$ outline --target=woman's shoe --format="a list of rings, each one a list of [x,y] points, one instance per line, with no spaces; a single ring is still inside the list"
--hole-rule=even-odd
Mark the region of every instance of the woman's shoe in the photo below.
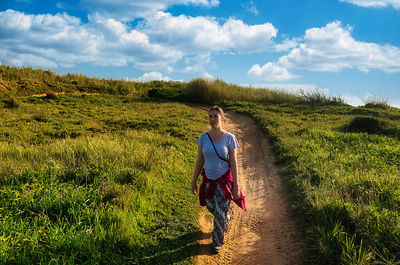
[[[221,250],[221,246],[213,246],[213,251],[218,254]]]

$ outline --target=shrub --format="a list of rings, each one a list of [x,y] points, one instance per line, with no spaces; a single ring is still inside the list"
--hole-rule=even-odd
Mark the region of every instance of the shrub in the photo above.
[[[45,123],[50,121],[51,120],[47,117],[43,115],[35,115],[34,117],[33,115],[33,120],[37,121],[38,122],[43,122]]]
[[[322,93],[321,92],[316,90],[308,92],[305,91],[301,89],[299,93],[300,99],[301,97],[301,102],[311,105],[339,105],[344,103],[344,101],[342,98],[334,96],[327,96]]]
[[[16,98],[12,97],[8,99],[4,101],[4,102],[6,106],[6,107],[11,108],[18,108],[20,105],[19,101]]]
[[[169,88],[153,88],[149,90],[148,91],[147,93],[149,97],[155,98],[159,98],[171,100],[180,100],[185,99],[184,91],[180,88],[171,87]]]
[[[375,108],[386,109],[390,107],[390,106],[388,103],[388,99],[381,96],[369,96],[368,98],[364,99],[363,98],[364,105],[365,107],[370,108]]]
[[[381,121],[375,118],[369,117],[354,117],[345,128],[346,131],[355,132],[377,133],[382,133],[386,131],[385,128],[385,124]]]
[[[52,100],[57,99],[58,96],[57,93],[53,92],[54,91],[50,91],[46,93],[46,97],[47,99],[51,99]]]
[[[400,127],[397,121],[392,121],[389,119],[379,119],[371,117],[354,117],[348,124],[343,127],[343,131],[348,132],[361,132],[373,134],[380,134],[385,135],[390,137],[399,138],[400,136]]]

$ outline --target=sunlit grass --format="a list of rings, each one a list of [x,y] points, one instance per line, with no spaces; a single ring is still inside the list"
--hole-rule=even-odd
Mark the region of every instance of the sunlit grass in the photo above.
[[[219,104],[225,101],[244,101],[251,102],[274,103],[295,103],[300,101],[299,97],[295,95],[281,91],[282,92],[266,89],[257,89],[249,87],[245,87],[233,84],[229,84],[221,80],[209,80],[201,78],[196,78],[187,83],[186,88],[189,98],[195,99],[197,102],[201,102],[209,104]]]
[[[19,109],[0,109],[2,126],[0,146],[0,264],[47,264],[51,263],[74,264],[141,264],[190,263],[196,248],[198,226],[197,215],[197,201],[188,188],[196,153],[195,140],[205,127],[205,113],[201,110],[177,103],[149,102],[140,102],[122,97],[99,95],[81,97],[80,95],[59,95],[54,101],[41,98],[24,98]],[[77,133],[73,138],[71,132]]]

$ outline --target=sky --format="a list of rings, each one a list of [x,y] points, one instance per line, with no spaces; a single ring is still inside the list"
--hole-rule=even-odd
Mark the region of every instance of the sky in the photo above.
[[[212,79],[218,78],[234,84],[275,89],[296,93],[300,90],[321,92],[328,96],[340,96],[348,103],[355,106],[364,104],[369,99],[383,99],[393,106],[400,107],[400,0],[192,0],[61,0],[57,1],[35,0],[0,0],[0,64],[47,69],[59,73],[79,73],[95,77],[144,81],[155,80],[174,80],[189,81],[197,76]]]

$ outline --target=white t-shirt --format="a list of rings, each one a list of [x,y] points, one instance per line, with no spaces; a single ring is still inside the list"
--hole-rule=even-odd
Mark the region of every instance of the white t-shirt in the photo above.
[[[210,140],[206,133],[202,133],[196,142],[197,145],[202,148],[203,155],[204,159],[204,168],[207,178],[214,180],[220,177],[229,170],[230,167],[229,162],[224,161],[218,157]],[[231,150],[239,147],[239,143],[234,135],[228,132],[222,139],[214,144],[219,156],[229,161],[229,150]]]

